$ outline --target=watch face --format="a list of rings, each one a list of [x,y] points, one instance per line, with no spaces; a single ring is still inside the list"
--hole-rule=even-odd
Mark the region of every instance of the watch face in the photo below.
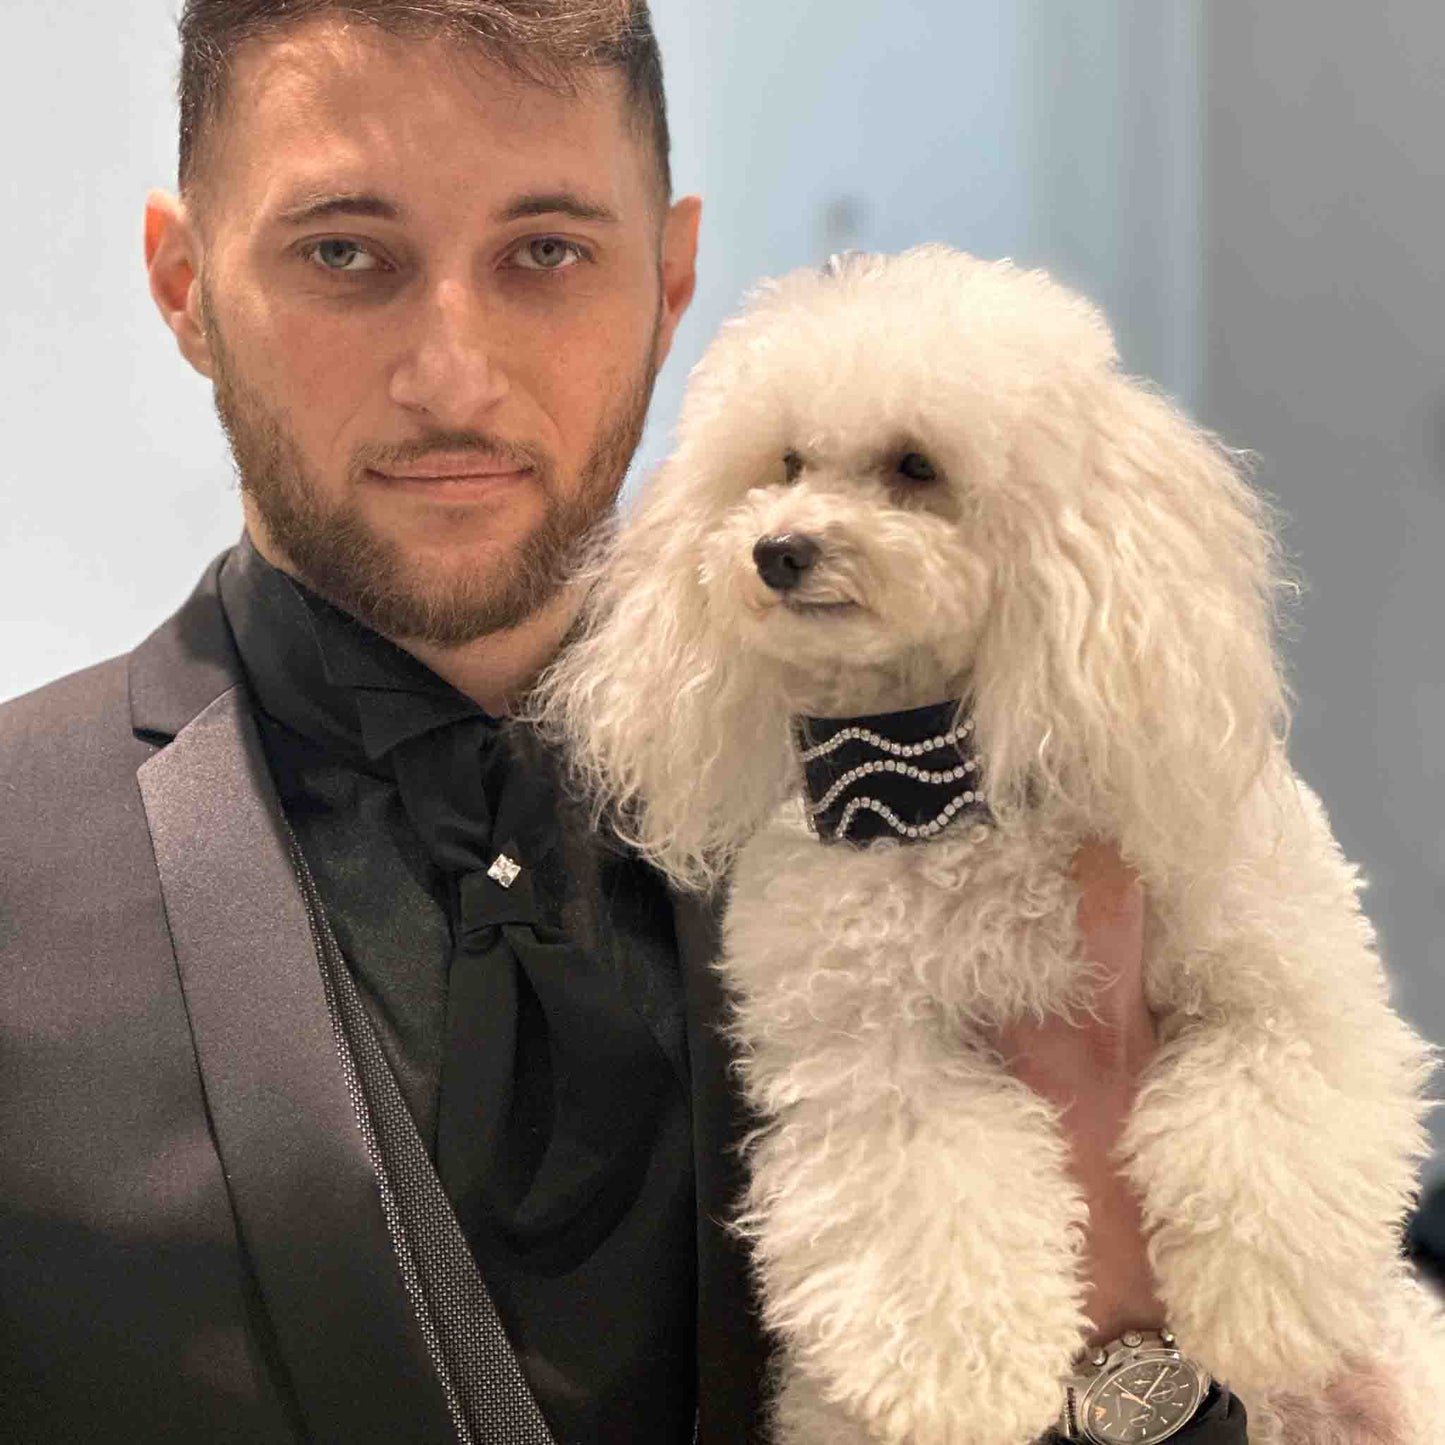
[[[1170,1352],[1144,1350],[1122,1366],[1095,1381],[1080,1399],[1078,1410],[1079,1423],[1097,1445],[1154,1445],[1179,1431],[1195,1413],[1203,1394],[1203,1379],[1194,1365]]]

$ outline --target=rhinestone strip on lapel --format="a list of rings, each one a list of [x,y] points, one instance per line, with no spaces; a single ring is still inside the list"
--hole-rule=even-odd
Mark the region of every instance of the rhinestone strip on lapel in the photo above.
[[[958,720],[958,702],[946,702],[900,712],[857,718],[799,718],[795,729],[804,771],[808,822],[821,841],[862,843],[882,836],[917,842],[933,837],[965,813],[986,819],[989,810],[980,790],[980,764],[969,748],[972,719]]]

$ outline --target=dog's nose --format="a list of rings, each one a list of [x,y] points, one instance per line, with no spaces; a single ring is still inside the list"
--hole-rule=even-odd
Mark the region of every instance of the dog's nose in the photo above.
[[[797,587],[807,572],[815,563],[820,553],[819,545],[807,535],[789,533],[761,538],[753,547],[753,559],[763,581],[774,590],[787,591]]]

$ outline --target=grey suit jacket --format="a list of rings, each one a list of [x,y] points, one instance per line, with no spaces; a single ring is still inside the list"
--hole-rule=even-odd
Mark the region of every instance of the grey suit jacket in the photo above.
[[[139,648],[0,708],[0,1439],[12,1441],[430,1444],[452,1439],[444,1402],[399,1278],[371,1170],[341,1072],[304,910],[285,851],[279,808],[216,589],[217,562],[184,607]],[[743,1124],[719,1033],[715,919],[696,904],[679,899],[677,921],[687,995],[698,1193],[700,1445],[735,1445],[757,1437],[764,1350],[741,1252],[721,1226],[739,1182],[735,1145]]]

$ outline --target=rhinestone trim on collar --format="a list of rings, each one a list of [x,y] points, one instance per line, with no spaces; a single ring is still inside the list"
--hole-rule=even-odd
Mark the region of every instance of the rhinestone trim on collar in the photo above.
[[[920,743],[902,744],[864,727],[849,726],[825,742],[802,753],[801,760],[805,764],[818,758],[829,755],[849,741],[861,741],[896,757],[915,756],[955,743],[973,730],[973,721],[969,719],[948,732]],[[951,703],[931,706],[953,706]],[[919,713],[927,709],[911,710]],[[815,718],[804,722],[818,722]]]
[[[898,772],[909,778],[930,784],[943,785],[959,780],[977,769],[977,760],[970,759],[959,767],[938,772],[930,772],[911,765],[900,764],[892,759],[870,761],[851,769],[839,777],[818,802],[809,806],[809,813],[815,815],[825,812],[850,784],[862,777],[883,771]],[[961,795],[972,802],[972,792]]]

